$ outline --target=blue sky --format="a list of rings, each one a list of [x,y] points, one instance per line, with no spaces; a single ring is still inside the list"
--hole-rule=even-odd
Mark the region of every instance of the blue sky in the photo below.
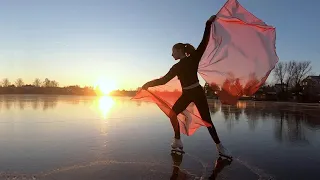
[[[188,42],[197,46],[201,39],[203,33],[205,21],[219,10],[226,1],[222,0],[156,0],[58,0],[50,1],[36,0],[2,0],[0,4],[0,79],[7,77],[12,82],[21,77],[27,83],[31,83],[36,77],[42,79],[48,78],[59,82],[61,86],[77,84],[82,85],[92,85],[100,78],[114,79],[120,88],[133,89],[147,81],[165,74],[175,62],[171,56],[171,46],[177,42]],[[320,75],[320,62],[319,39],[320,25],[318,9],[320,1],[310,0],[299,1],[295,0],[238,0],[244,7],[267,23],[276,27],[277,33],[276,47],[280,61],[299,60],[312,60],[313,72]]]

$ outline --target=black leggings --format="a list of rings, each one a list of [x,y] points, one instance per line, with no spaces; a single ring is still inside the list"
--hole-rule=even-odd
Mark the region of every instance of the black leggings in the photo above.
[[[200,114],[201,118],[212,125],[211,127],[208,127],[208,130],[215,143],[219,145],[220,141],[215,128],[212,122],[208,105],[207,99],[204,92],[203,88],[200,86],[191,89],[185,90],[184,89],[181,96],[175,103],[172,108],[176,115],[177,115],[184,111],[188,106],[191,102],[194,102]]]

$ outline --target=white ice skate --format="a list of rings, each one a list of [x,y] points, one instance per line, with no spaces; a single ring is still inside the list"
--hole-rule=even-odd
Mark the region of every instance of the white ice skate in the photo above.
[[[232,156],[230,152],[220,143],[218,144],[216,144],[217,150],[219,152],[219,156],[226,157],[224,158],[232,159]]]
[[[173,138],[173,140],[171,144],[172,149],[171,152],[176,153],[184,153],[183,149],[183,145],[181,139],[179,139]]]

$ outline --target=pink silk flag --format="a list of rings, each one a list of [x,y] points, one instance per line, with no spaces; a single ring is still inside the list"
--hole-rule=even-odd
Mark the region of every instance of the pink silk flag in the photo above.
[[[256,17],[239,4],[238,0],[228,0],[216,15],[216,19],[212,25],[210,37],[207,47],[199,63],[198,72],[201,76],[217,94],[222,104],[236,104],[240,97],[253,95],[264,83],[275,66],[278,61],[275,44],[276,38],[275,28],[268,25]],[[173,105],[182,93],[181,84],[176,76],[166,84],[148,88],[148,90],[139,90],[132,100],[146,101],[156,103],[161,110],[169,117]],[[178,117],[180,128],[180,132],[188,136],[192,135],[196,130],[202,126],[210,127],[210,125],[202,119],[194,103],[191,103]]]

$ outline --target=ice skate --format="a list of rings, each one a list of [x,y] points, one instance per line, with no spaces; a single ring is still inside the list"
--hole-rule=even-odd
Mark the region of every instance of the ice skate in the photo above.
[[[230,159],[232,159],[232,156],[230,152],[220,143],[218,144],[216,144],[217,150],[219,152],[219,156],[224,157]]]
[[[173,142],[171,144],[171,149],[172,147],[171,152],[174,153],[179,153],[183,154],[184,153],[183,149],[183,145],[181,139],[179,139],[173,138]]]
[[[209,176],[209,180],[215,180],[220,172],[227,166],[228,166],[232,163],[232,159],[227,159],[229,158],[223,159],[223,158],[219,156],[217,160],[216,159],[214,169],[210,177]]]

